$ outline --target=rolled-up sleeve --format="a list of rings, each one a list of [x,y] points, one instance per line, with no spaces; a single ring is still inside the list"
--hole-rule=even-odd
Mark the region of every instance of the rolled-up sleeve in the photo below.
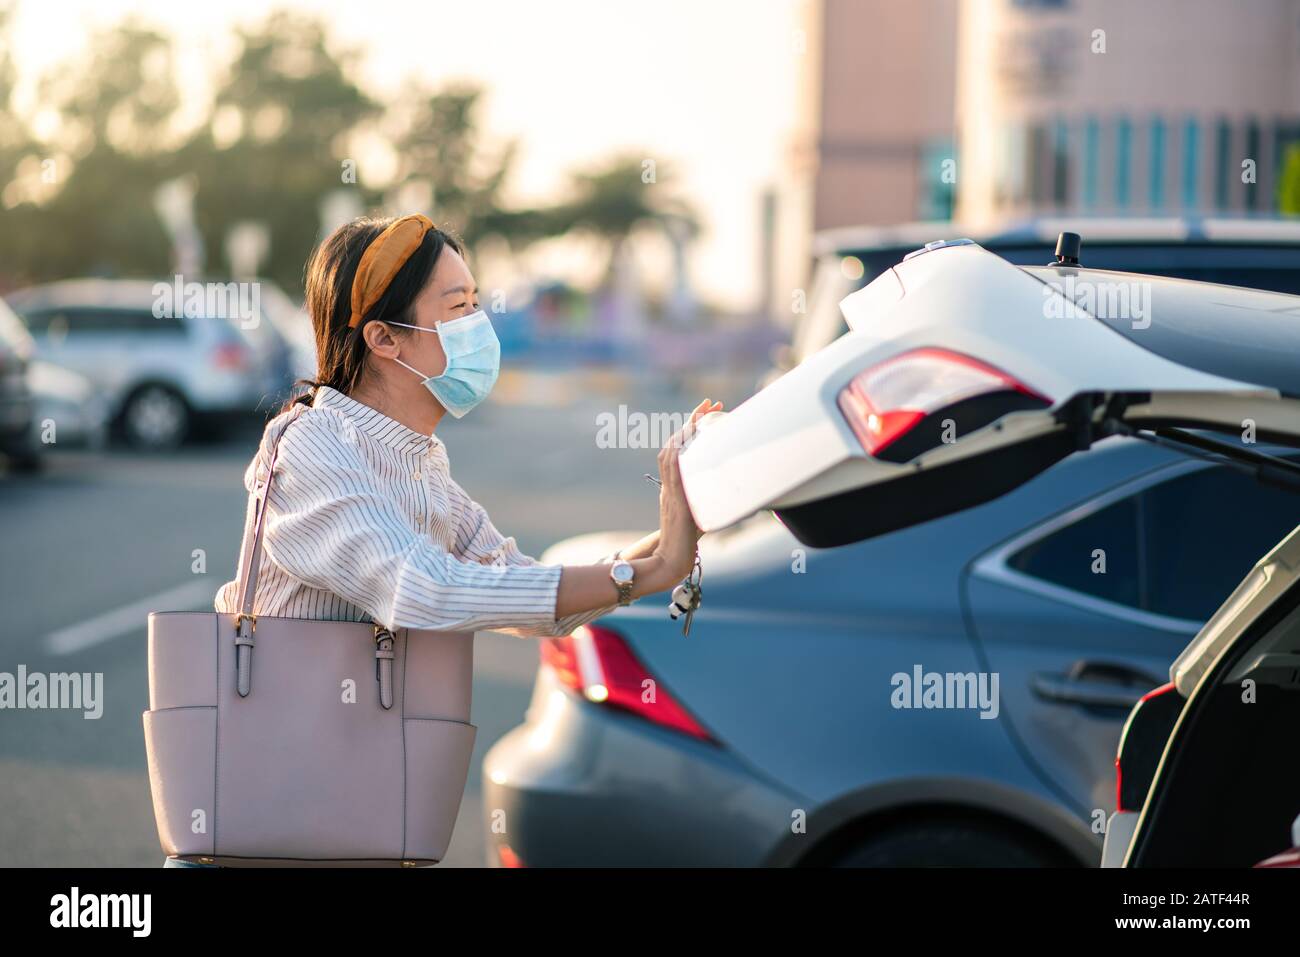
[[[449,489],[456,506],[455,511],[464,517],[457,532],[457,547],[459,554],[468,560],[490,565],[523,568],[553,568],[559,570],[562,566],[544,564],[522,552],[513,536],[504,536],[497,530],[484,508],[453,481],[449,481]],[[616,610],[619,606],[616,601],[606,606],[570,615],[538,625],[528,625],[491,629],[522,637],[543,637],[567,635],[579,627]],[[599,563],[609,563],[615,560],[616,555],[612,553],[592,560]],[[611,595],[615,593],[614,584],[610,583]]]
[[[281,436],[275,477],[269,498],[263,548],[285,572],[314,588],[328,590],[366,611],[375,621],[388,627],[451,630],[547,629],[553,623],[561,566],[532,563],[483,563],[461,559],[412,527],[390,496],[386,495],[357,444],[342,436],[324,411],[310,410],[299,416]]]

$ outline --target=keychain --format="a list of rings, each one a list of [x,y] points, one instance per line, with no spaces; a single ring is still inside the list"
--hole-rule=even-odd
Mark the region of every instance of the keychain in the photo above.
[[[695,612],[700,606],[702,599],[702,590],[699,583],[702,577],[702,568],[699,554],[697,550],[693,569],[686,579],[674,589],[669,607],[670,618],[676,620],[683,615],[685,615],[683,637],[688,637]]]
[[[675,621],[685,615],[683,637],[688,637],[695,612],[700,607],[702,600],[702,589],[699,584],[702,579],[702,565],[698,549],[697,549],[693,568],[685,580],[673,590],[669,606],[670,618]],[[662,489],[662,482],[650,474],[645,472],[645,478]]]

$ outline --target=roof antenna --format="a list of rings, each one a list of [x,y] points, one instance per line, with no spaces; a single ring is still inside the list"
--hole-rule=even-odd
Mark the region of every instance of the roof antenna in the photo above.
[[[1079,257],[1081,249],[1081,236],[1073,232],[1061,232],[1058,236],[1055,252],[1056,260],[1048,265],[1061,266],[1076,266],[1080,265]]]

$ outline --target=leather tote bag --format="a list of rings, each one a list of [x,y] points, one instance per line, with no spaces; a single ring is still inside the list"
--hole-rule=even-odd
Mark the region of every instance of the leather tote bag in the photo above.
[[[155,817],[164,854],[189,861],[230,866],[421,866],[437,863],[446,852],[465,787],[477,727],[469,723],[473,633],[399,629],[393,632],[377,624],[258,616],[253,607],[266,509],[282,429],[272,445],[265,479],[258,481],[249,520],[255,530],[240,572],[239,612],[152,612],[148,617],[149,710],[143,713],[144,736]]]

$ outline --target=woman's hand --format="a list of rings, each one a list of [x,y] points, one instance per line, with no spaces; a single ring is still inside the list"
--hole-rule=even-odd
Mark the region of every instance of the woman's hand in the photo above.
[[[660,538],[655,553],[663,562],[670,578],[674,580],[686,577],[693,567],[697,544],[703,533],[695,523],[687,502],[681,480],[678,457],[684,445],[694,434],[698,420],[704,415],[722,410],[722,402],[713,403],[706,399],[694,409],[688,422],[665,443],[658,456],[661,485],[660,494]]]

